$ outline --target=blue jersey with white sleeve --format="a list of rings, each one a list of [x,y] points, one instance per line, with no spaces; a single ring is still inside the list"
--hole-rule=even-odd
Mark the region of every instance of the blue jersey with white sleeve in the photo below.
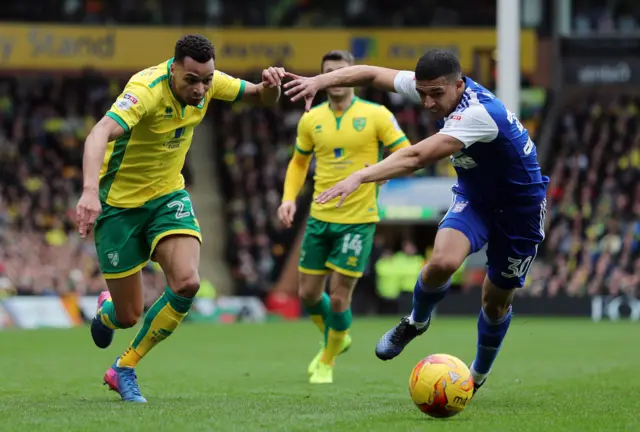
[[[536,147],[529,134],[514,114],[507,109],[501,101],[487,89],[467,77],[463,77],[465,88],[462,98],[454,112],[438,123],[439,133],[451,136],[463,143],[464,148],[450,157],[458,176],[458,181],[453,190],[479,206],[497,209],[513,206],[525,206],[537,205],[545,199],[549,178],[542,174],[537,158]],[[415,86],[414,72],[400,71],[395,78],[396,91],[419,103],[420,97]]]
[[[513,114],[489,91],[469,78],[464,76],[465,90],[461,100],[455,110],[438,124],[441,133],[454,137],[465,146],[459,151],[450,157],[458,176],[458,182],[453,188],[454,195],[451,206],[439,224],[439,229],[454,229],[464,234],[470,242],[470,253],[477,252],[487,245],[487,275],[490,281],[499,288],[508,289],[523,287],[530,267],[537,254],[538,246],[545,239],[546,192],[549,178],[542,175],[537,158],[536,148],[527,131]],[[422,102],[416,89],[414,72],[402,71],[395,76],[395,90],[417,103]]]

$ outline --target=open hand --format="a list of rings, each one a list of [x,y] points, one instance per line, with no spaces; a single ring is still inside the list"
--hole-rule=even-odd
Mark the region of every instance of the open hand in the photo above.
[[[339,201],[336,205],[336,207],[340,207],[346,198],[348,196],[358,189],[362,182],[357,174],[353,174],[318,195],[315,200],[318,204],[324,204],[337,197],[341,197]]]
[[[265,88],[270,88],[279,87],[281,84],[281,80],[286,76],[286,72],[284,68],[280,67],[270,67],[263,70],[262,73],[262,83]]]
[[[94,189],[85,189],[82,194],[78,202],[76,209],[76,221],[79,234],[83,239],[90,235],[95,222],[102,210],[100,201],[98,195],[98,191]]]
[[[305,102],[305,111],[309,111],[311,108],[313,100],[319,89],[315,78],[309,78],[286,72],[285,76],[293,79],[282,86],[286,90],[285,95],[290,97],[291,101],[295,102],[303,98]]]

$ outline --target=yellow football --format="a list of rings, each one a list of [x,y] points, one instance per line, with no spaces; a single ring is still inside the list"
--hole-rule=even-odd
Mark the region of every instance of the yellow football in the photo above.
[[[423,359],[414,367],[409,380],[409,389],[412,400],[423,413],[436,418],[444,418],[453,416],[463,411],[473,396],[474,382],[470,371],[466,364],[456,357],[448,354],[433,354]]]

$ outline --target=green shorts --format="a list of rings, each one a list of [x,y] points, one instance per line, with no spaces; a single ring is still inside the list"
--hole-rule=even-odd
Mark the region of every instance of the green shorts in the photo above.
[[[372,248],[376,227],[376,223],[352,224],[343,224],[324,222],[309,216],[300,252],[299,271],[308,274],[327,274],[332,270],[344,275],[357,278],[361,277],[366,267]]]
[[[166,236],[178,234],[191,235],[201,241],[200,227],[196,218],[189,195],[185,190],[179,190],[152,200],[140,207],[134,208],[120,208],[114,207],[102,202],[102,212],[95,223],[94,234],[97,254],[101,270],[105,279],[117,279],[127,277],[141,270],[149,261],[158,242]]]

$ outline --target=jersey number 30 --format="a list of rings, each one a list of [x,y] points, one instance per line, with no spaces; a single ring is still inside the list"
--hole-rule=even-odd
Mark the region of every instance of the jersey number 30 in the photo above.
[[[524,277],[527,274],[534,257],[530,256],[524,259],[520,259],[509,257],[508,260],[510,264],[507,269],[510,270],[510,273],[502,272],[501,275],[507,279]]]
[[[507,119],[510,124],[514,124],[522,134],[524,131],[524,127],[516,116],[511,111],[507,110]],[[534,147],[533,141],[529,138],[527,142],[523,148],[523,153],[528,156],[532,151]]]

